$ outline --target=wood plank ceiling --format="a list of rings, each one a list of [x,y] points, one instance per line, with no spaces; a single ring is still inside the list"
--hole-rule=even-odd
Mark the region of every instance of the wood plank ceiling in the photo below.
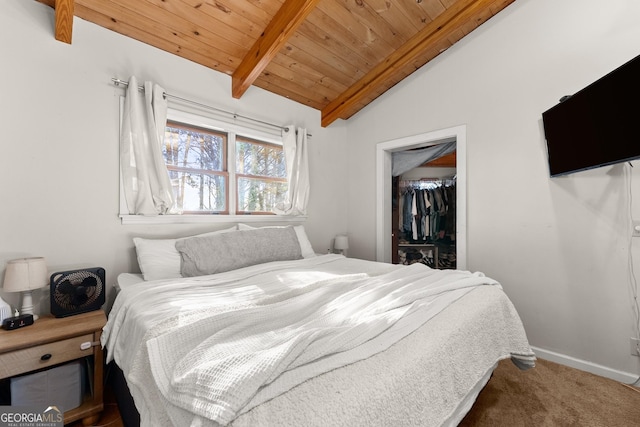
[[[231,96],[239,99],[251,84],[321,111],[321,125],[327,126],[339,118],[348,119],[383,93],[458,41],[506,7],[515,0],[134,0],[36,0],[55,8],[55,38],[65,42],[72,43],[73,15],[80,18],[218,71],[232,76]]]

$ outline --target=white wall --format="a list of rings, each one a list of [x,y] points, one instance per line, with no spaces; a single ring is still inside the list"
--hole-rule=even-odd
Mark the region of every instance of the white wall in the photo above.
[[[232,99],[230,77],[75,18],[71,46],[54,40],[54,10],[35,1],[3,0],[0,17],[0,120],[2,127],[0,166],[2,208],[0,212],[0,283],[7,260],[27,256],[45,256],[52,272],[81,267],[102,266],[107,270],[107,282],[112,285],[118,273],[138,270],[131,238],[136,235],[165,237],[191,234],[206,230],[225,228],[228,224],[199,225],[143,226],[122,225],[118,217],[119,196],[118,157],[119,97],[124,92],[111,84],[111,77],[126,79],[133,74],[140,80],[154,80],[172,94],[269,122],[306,126],[312,135],[309,145],[312,190],[305,227],[315,251],[325,252],[336,234],[346,231],[346,157],[341,152],[346,133],[343,123],[337,123],[329,129],[320,128],[320,112],[253,87],[239,100]],[[46,289],[37,296],[44,312],[48,309]],[[18,304],[18,295],[0,293],[12,305]]]
[[[347,122],[349,146],[349,217],[350,255],[375,260],[375,216],[369,214],[375,207],[375,145],[380,142],[463,124],[467,126],[468,187],[468,267],[499,279],[520,313],[533,346],[632,375],[640,374],[640,358],[630,356],[629,338],[635,336],[627,260],[628,233],[626,180],[624,166],[609,167],[560,178],[549,179],[541,113],[557,103],[561,95],[572,94],[640,53],[639,2],[632,0],[599,1],[595,0],[518,0],[455,46],[392,89]],[[640,199],[640,168],[634,168],[633,195]],[[640,249],[634,264],[640,272]],[[640,206],[634,206],[635,217],[640,219]]]

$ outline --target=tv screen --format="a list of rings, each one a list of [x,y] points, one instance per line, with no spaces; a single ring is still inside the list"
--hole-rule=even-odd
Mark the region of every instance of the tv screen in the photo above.
[[[547,145],[550,176],[556,176],[632,160],[640,157],[640,55],[571,96],[564,97],[561,102],[543,113],[543,125]]]

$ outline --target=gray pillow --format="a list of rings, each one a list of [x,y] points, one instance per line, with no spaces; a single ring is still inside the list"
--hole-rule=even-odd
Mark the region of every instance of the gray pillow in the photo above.
[[[249,230],[243,230],[229,233],[180,239],[176,242],[175,246],[181,257],[181,273],[183,277],[190,277],[218,273],[267,262],[276,261],[301,259],[302,255],[299,242],[294,228],[289,226],[280,228],[264,228]]]

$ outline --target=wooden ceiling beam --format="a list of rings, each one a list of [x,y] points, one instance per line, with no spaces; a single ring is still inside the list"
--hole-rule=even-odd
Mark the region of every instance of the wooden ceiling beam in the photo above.
[[[238,100],[259,76],[316,5],[320,0],[286,0],[260,36],[255,42],[232,75],[232,96]]]
[[[71,44],[72,40],[72,35],[74,11],[74,0],[55,0],[55,39],[66,43]]]
[[[413,62],[426,50],[451,34],[467,23],[486,9],[490,9],[496,0],[466,0],[455,2],[452,6],[439,15],[406,43],[387,57],[353,85],[326,106],[321,113],[321,124],[324,128],[340,118],[348,118],[342,116],[365,99],[372,96],[400,70]]]

